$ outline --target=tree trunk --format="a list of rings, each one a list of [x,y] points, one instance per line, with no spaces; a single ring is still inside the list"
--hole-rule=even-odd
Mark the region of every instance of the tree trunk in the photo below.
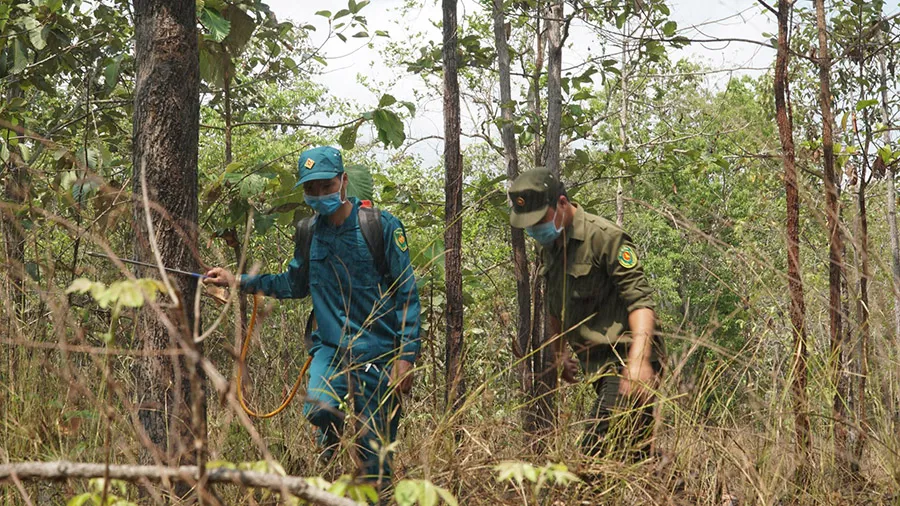
[[[545,141],[545,153],[546,167],[559,178],[560,166],[560,146],[562,107],[561,72],[562,60],[562,23],[563,9],[562,0],[553,0],[549,6],[547,23],[548,55],[547,104],[547,131]]]
[[[900,235],[898,235],[896,202],[897,196],[894,179],[895,175],[893,168],[896,165],[892,164],[887,169],[885,174],[887,185],[887,216],[889,228],[891,248],[894,309],[894,326],[893,347],[889,341],[884,349],[891,349],[900,350]],[[880,68],[881,104],[882,120],[885,126],[883,134],[884,146],[890,146],[892,141],[891,136],[891,118],[889,110],[887,72],[884,50],[880,50],[878,56]],[[900,408],[897,403],[895,395],[890,396],[891,402],[890,411],[895,421],[900,417]],[[882,32],[882,41],[884,37]]]
[[[446,337],[446,368],[447,384],[446,397],[448,409],[455,409],[461,405],[465,389],[462,371],[464,355],[463,328],[463,302],[461,269],[462,205],[462,189],[463,175],[462,168],[459,84],[458,85],[457,0],[442,0],[443,12],[444,105],[445,165],[445,275],[447,308]]]
[[[134,0],[136,63],[133,133],[135,255],[138,259],[190,271],[197,271],[198,261],[193,253],[197,243],[197,174],[199,119],[199,56],[194,3],[166,0]],[[164,461],[169,464],[204,464],[202,450],[206,438],[204,378],[196,363],[181,356],[158,352],[195,346],[192,337],[195,316],[192,309],[197,287],[193,277],[170,278],[172,306],[163,314],[150,308],[141,309],[137,319],[136,345],[151,354],[135,361],[134,371],[139,419],[153,446],[141,454],[141,461]],[[185,497],[190,489],[184,482],[175,485],[175,495]],[[156,272],[147,270],[141,275],[153,276]]]
[[[802,280],[800,273],[799,242],[799,200],[798,181],[795,163],[795,155],[791,121],[788,112],[788,87],[787,74],[789,54],[788,37],[787,35],[793,1],[787,0],[779,0],[778,16],[778,42],[774,84],[777,124],[783,153],[784,179],[786,194],[786,226],[790,304],[790,316],[794,345],[794,352],[791,375],[796,438],[799,454],[800,464],[797,473],[797,478],[800,486],[805,489],[807,481],[806,463],[810,462],[810,426],[808,414],[807,386],[807,343],[805,327],[805,309]]]
[[[843,356],[846,351],[841,329],[842,325],[841,281],[843,270],[843,264],[841,256],[842,240],[840,229],[839,193],[834,168],[833,131],[833,114],[831,106],[830,72],[831,64],[827,42],[827,29],[825,15],[824,0],[815,0],[815,4],[818,34],[819,100],[822,115],[825,201],[829,240],[829,294],[830,366],[832,379],[835,390],[832,403],[833,429],[838,466],[846,470],[849,463],[847,412],[848,392],[838,388],[841,383]]]
[[[858,472],[867,433],[866,400],[865,392],[868,373],[869,319],[868,281],[870,276],[868,254],[868,230],[866,200],[867,176],[866,163],[860,165],[859,183],[857,197],[858,208],[857,225],[858,247],[860,264],[859,287],[859,299],[857,303],[857,312],[859,323],[859,342],[856,361],[858,369],[856,376],[856,423],[858,433],[856,443],[852,449],[851,471]]]
[[[531,76],[530,91],[530,101],[532,115],[534,140],[534,163],[536,167],[545,165],[545,158],[542,152],[543,144],[541,141],[542,126],[540,120],[543,116],[542,112],[541,97],[541,85],[540,80],[543,69],[544,61],[544,46],[546,41],[543,34],[543,30],[541,22],[542,18],[542,8],[540,3],[537,3],[536,10],[536,15],[534,19],[535,25],[535,57],[534,68]]]
[[[507,180],[511,182],[519,175],[517,147],[513,129],[515,108],[511,95],[510,56],[504,26],[503,0],[493,0],[493,26],[498,62],[502,121],[500,130],[507,167]],[[514,343],[515,355],[522,358],[528,353],[531,331],[531,317],[530,312],[531,304],[529,267],[523,230],[510,226],[512,257],[516,286],[518,316],[516,337]]]
[[[626,128],[628,120],[628,103],[629,55],[628,32],[628,22],[626,21],[622,39],[622,66],[620,79],[621,89],[621,99],[619,111],[619,138],[621,145],[622,152],[628,151],[628,140]],[[620,168],[617,181],[616,200],[616,222],[619,227],[624,227],[624,191],[623,182],[625,171]]]
[[[25,237],[21,224],[13,212],[5,211],[0,214],[3,221],[3,236],[7,267],[6,286],[12,311],[6,310],[6,317],[13,321],[5,327],[9,333],[8,338],[13,339],[23,317],[25,302],[24,278],[25,274]],[[5,201],[18,206],[25,202],[28,191],[27,167],[17,146],[11,145],[7,137],[6,144],[9,148],[9,156],[3,172],[3,197]],[[22,92],[17,82],[8,86],[7,101],[22,97]]]

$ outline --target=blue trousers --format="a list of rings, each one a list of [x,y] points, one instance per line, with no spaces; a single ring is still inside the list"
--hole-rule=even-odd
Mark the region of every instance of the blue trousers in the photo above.
[[[328,451],[336,448],[345,425],[346,412],[343,408],[351,405],[358,431],[355,450],[361,466],[361,479],[368,481],[389,483],[391,474],[390,454],[383,450],[395,440],[401,414],[401,407],[397,397],[389,388],[390,372],[387,365],[365,364],[354,364],[334,348],[320,345],[314,352],[309,371],[309,379],[304,414],[307,419],[318,428],[320,444]]]

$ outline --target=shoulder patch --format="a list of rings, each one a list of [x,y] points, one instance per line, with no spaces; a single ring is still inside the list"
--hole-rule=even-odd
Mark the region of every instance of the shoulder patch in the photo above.
[[[408,249],[408,244],[405,236],[401,228],[395,228],[393,235],[394,241],[396,245],[402,252],[406,252]]]
[[[638,261],[637,256],[633,248],[627,245],[622,245],[618,252],[618,261],[621,266],[627,269],[632,268],[636,266]]]

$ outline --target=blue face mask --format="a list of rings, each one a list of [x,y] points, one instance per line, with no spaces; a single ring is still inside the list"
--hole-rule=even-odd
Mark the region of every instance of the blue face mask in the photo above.
[[[315,211],[322,216],[329,216],[338,210],[345,201],[341,199],[341,189],[339,188],[337,192],[322,196],[316,196],[304,195],[305,202]]]
[[[536,240],[539,243],[544,246],[549,245],[559,237],[564,227],[557,228],[555,224],[556,217],[554,214],[554,219],[534,226],[525,228],[525,233]]]

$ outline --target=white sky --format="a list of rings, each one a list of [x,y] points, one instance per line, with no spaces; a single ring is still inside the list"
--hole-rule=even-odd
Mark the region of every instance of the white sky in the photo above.
[[[412,88],[421,86],[421,77],[410,75],[397,75],[398,70],[383,64],[379,52],[389,40],[376,36],[374,51],[366,47],[367,40],[350,38],[346,44],[335,38],[324,43],[323,53],[330,60],[326,72],[314,79],[327,87],[334,96],[350,98],[362,105],[375,107],[379,97],[369,91],[358,82],[358,76],[365,76],[370,82],[385,83],[387,88],[379,91],[394,95],[397,99],[415,102]],[[776,33],[775,17],[753,0],[669,0],[668,4],[679,29],[678,34],[692,39],[735,38],[764,41],[762,32]],[[393,41],[407,40],[412,33],[423,32],[425,40],[441,41],[441,31],[433,23],[441,20],[440,1],[424,0],[424,6],[409,16],[402,18],[398,11],[406,0],[374,0],[359,13],[367,17],[369,33],[381,30],[387,31]],[[774,50],[756,45],[740,42],[694,44],[669,54],[673,60],[684,57],[718,69],[749,69],[738,72],[760,73],[774,60]],[[311,39],[318,46],[323,42],[328,32],[327,19],[314,13],[321,10],[336,11],[346,7],[345,0],[269,0],[268,4],[279,18],[316,26]],[[442,103],[438,100],[419,105],[416,116],[407,126],[407,137],[418,138],[442,134]],[[578,62],[577,47],[591,42],[574,28],[567,43],[574,49],[564,49],[564,65]],[[417,145],[415,151],[429,163],[436,162],[441,158],[442,148],[440,141],[431,141]],[[460,0],[458,11],[461,26],[466,15],[481,7],[474,0]],[[710,77],[712,85],[725,83],[731,74],[724,72]],[[493,46],[493,38],[484,43]]]

